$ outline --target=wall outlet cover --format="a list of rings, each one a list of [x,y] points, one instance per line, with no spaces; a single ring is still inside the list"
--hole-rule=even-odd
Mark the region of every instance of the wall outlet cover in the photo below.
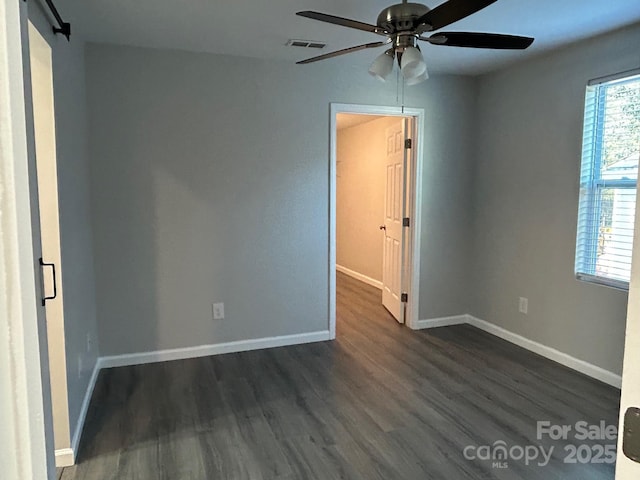
[[[524,314],[528,314],[528,299],[524,297],[520,297],[519,300],[519,312]]]
[[[214,320],[220,320],[224,319],[224,303],[215,303],[213,304],[212,305],[212,315]]]

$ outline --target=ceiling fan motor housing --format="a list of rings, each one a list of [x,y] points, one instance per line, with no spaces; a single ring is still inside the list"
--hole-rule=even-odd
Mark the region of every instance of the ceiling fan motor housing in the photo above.
[[[388,33],[392,33],[413,30],[415,26],[414,24],[415,20],[421,17],[431,10],[430,8],[424,5],[416,3],[401,3],[389,7],[383,10],[379,15],[377,21],[377,26],[381,28]]]

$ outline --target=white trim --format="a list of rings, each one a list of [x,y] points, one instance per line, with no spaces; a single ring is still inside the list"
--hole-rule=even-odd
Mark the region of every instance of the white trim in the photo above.
[[[199,346],[103,357],[98,358],[95,365],[87,387],[74,433],[71,448],[60,449],[55,451],[56,467],[65,467],[74,465],[88,410],[100,370],[104,368],[118,367],[192,358],[229,353],[324,341],[330,340],[330,335],[328,331],[322,331],[302,334],[272,337]]]
[[[552,348],[512,332],[496,325],[467,314],[467,323],[473,326],[544,357],[554,361],[586,375],[601,381],[616,388],[620,389],[622,382],[621,376]]]
[[[329,330],[308,333],[271,337],[198,346],[120,355],[100,357],[98,364],[99,369],[126,366],[193,358],[230,353],[309,343],[326,341],[332,339]]]
[[[409,264],[410,269],[408,290],[409,294],[409,300],[407,304],[405,321],[408,327],[412,329],[419,320],[420,276],[420,267],[422,219],[422,205],[424,146],[424,128],[425,122],[423,109],[403,109],[414,117],[412,137],[415,145],[415,151],[411,168],[412,175],[410,188],[413,192],[413,204],[408,206],[411,218],[411,231],[410,246],[411,258]]]
[[[456,315],[458,316],[453,316],[437,318],[420,320],[419,320],[410,327],[414,330],[428,329],[442,327],[464,324],[468,322],[467,315]]]
[[[464,324],[470,325],[525,349],[542,356],[614,387],[620,389],[622,384],[621,376],[597,366],[571,356],[553,348],[527,338],[491,323],[468,314],[423,320],[418,321],[412,328],[416,330],[450,326]]]
[[[30,194],[35,166],[31,142],[30,91],[27,26],[27,6],[25,2],[0,1],[0,87],[2,98],[0,109],[0,400],[2,407],[0,411],[0,456],[3,479],[45,479],[54,477],[53,461],[52,424],[50,397],[47,392],[48,380],[43,310],[37,307],[38,281],[34,259],[38,257],[37,226],[37,207],[33,207]]]
[[[629,291],[629,282],[626,282],[609,278],[581,273],[576,273],[576,279],[579,281],[585,282],[627,292]]]
[[[391,116],[412,117],[414,126],[413,137],[415,148],[411,169],[412,175],[413,201],[408,209],[411,214],[410,272],[408,289],[409,295],[409,300],[406,305],[405,324],[411,328],[418,324],[418,309],[420,270],[420,238],[422,214],[422,194],[424,133],[425,115],[424,109],[418,108],[330,103],[329,143],[329,200],[330,204],[329,217],[329,329],[332,340],[336,335],[336,281],[335,276],[336,266],[336,197],[337,117],[337,113],[346,113]]]
[[[629,70],[609,75],[593,79],[589,81],[587,85],[590,86],[600,85],[606,83],[612,82],[614,81],[637,76],[640,76],[640,68],[636,68]]]
[[[332,340],[336,338],[336,297],[337,291],[335,270],[337,262],[337,242],[336,238],[337,226],[337,194],[336,196],[337,186],[337,107],[331,103],[330,109],[329,138],[330,142],[329,153],[329,217],[328,231],[329,255],[328,281],[329,287],[328,309],[329,311],[329,327],[330,336]]]
[[[357,272],[341,265],[336,264],[336,270],[360,281],[376,288],[382,290],[382,282],[374,279],[363,274]]]
[[[55,464],[57,468],[67,467],[75,465],[75,456],[73,448],[65,448],[61,449],[55,450]]]
[[[76,456],[79,450],[79,446],[88,410],[100,370],[100,359],[98,358],[94,366],[83,401],[72,439],[71,447],[71,451],[73,455],[73,463],[70,464],[74,466]],[[68,465],[58,465],[56,461],[56,466],[70,466]]]

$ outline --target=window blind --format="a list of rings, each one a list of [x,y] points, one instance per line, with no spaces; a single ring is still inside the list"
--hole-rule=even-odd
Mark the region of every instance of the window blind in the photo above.
[[[591,82],[586,91],[577,238],[575,270],[577,278],[627,290],[630,279],[638,173],[640,158],[640,73],[636,73],[622,78],[611,78],[597,82]]]

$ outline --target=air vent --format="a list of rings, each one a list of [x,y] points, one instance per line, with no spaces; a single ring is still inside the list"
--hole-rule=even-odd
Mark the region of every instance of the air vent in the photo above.
[[[285,44],[288,46],[298,47],[305,48],[321,49],[326,46],[326,42],[313,41],[307,40],[291,39]]]

